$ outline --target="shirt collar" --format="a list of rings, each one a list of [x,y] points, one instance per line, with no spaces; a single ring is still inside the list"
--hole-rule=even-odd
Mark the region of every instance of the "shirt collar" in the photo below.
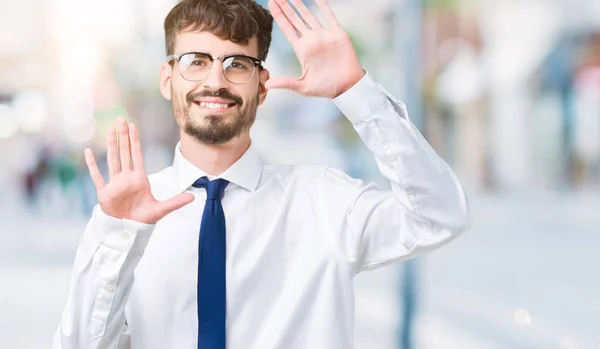
[[[251,141],[250,146],[244,154],[230,167],[217,177],[224,179],[249,191],[255,191],[258,186],[262,171],[262,162],[256,150],[253,146]],[[208,175],[190,162],[181,154],[181,142],[178,142],[175,148],[173,167],[175,175],[175,179],[177,188],[177,193],[185,192],[197,179]]]

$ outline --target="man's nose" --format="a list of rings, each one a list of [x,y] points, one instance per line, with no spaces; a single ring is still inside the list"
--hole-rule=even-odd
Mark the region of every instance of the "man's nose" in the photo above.
[[[212,66],[211,70],[210,70],[208,75],[204,82],[204,86],[212,91],[216,91],[229,88],[229,83],[225,77],[222,67],[222,62],[219,60],[214,60]]]

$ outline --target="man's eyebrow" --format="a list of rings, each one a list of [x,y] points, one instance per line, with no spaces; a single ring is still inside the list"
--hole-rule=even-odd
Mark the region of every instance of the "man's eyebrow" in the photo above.
[[[241,55],[243,56],[254,57],[252,58],[256,57],[250,54],[251,53],[246,53],[239,51],[234,51],[234,52],[223,54],[224,57]],[[207,54],[214,57],[215,55],[212,53],[204,51],[184,51],[186,52],[202,53]]]
[[[223,55],[226,56],[241,55],[247,56],[251,56],[250,54],[241,52],[232,52],[234,53],[230,53]]]

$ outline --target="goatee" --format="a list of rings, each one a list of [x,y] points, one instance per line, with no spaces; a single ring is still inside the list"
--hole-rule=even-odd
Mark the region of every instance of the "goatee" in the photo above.
[[[226,90],[221,90],[214,92],[207,90],[187,94],[184,103],[171,91],[174,97],[172,105],[174,114],[177,122],[182,130],[188,135],[192,137],[201,143],[211,145],[225,144],[233,139],[242,135],[249,130],[255,121],[258,103],[258,94],[251,100],[244,104],[242,97],[233,94]],[[237,109],[232,117],[227,115],[229,114],[197,116],[192,115],[194,105],[194,101],[201,97],[216,97],[229,100],[234,103]],[[204,125],[201,120],[195,120],[194,117],[204,119]]]

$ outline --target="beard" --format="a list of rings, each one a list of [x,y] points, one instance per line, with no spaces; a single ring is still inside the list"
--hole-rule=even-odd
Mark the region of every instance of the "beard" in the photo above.
[[[186,95],[184,100],[177,98],[178,94],[172,89],[172,94],[173,98],[172,107],[175,118],[181,130],[201,143],[211,145],[217,145],[224,144],[240,136],[249,131],[255,120],[257,112],[259,93],[245,104],[241,97],[233,94],[226,90],[222,90],[215,92],[205,90],[195,93],[191,92]],[[198,113],[193,116],[194,100],[201,97],[217,97],[230,100],[236,105],[233,110],[221,115],[201,115]]]

